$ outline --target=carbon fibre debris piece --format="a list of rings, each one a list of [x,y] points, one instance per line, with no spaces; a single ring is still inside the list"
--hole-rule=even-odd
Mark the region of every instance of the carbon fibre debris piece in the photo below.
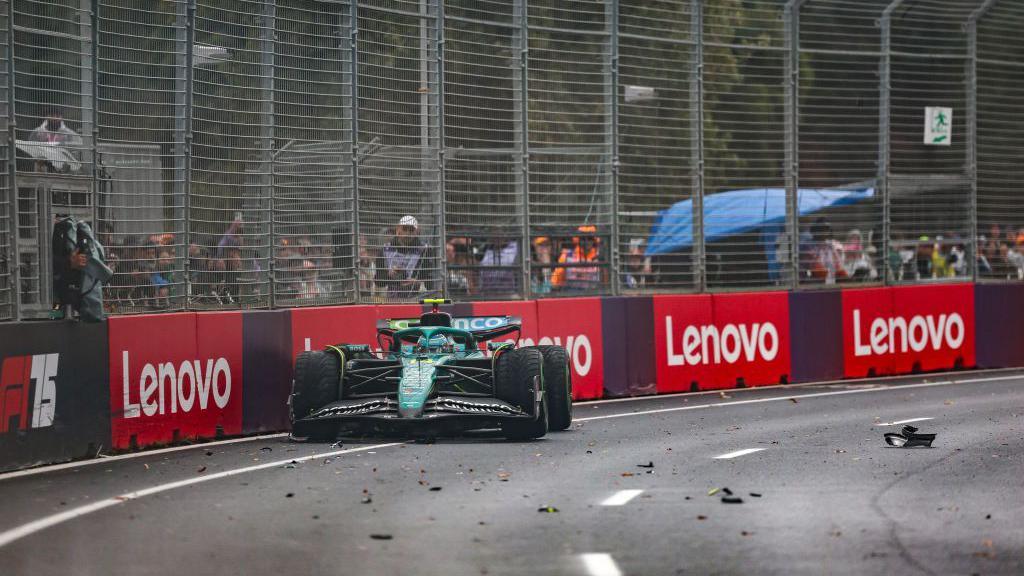
[[[931,447],[936,435],[933,433],[918,433],[918,428],[904,424],[900,433],[884,433],[885,442],[890,446],[907,448],[920,447]]]
[[[725,504],[743,504],[743,499],[739,497],[733,496],[723,496],[720,501]]]

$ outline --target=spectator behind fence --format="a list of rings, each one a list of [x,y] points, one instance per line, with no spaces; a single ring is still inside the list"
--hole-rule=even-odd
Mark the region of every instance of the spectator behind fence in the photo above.
[[[296,287],[296,291],[299,299],[315,299],[325,297],[329,294],[329,290],[325,284],[319,280],[319,271],[315,263],[310,260],[303,260],[300,281]]]
[[[847,278],[848,274],[844,267],[838,244],[833,238],[831,225],[823,218],[819,218],[812,226],[811,232],[814,244],[812,261],[808,274],[815,280],[829,284],[834,284],[838,280]]]
[[[871,245],[865,248],[860,230],[852,229],[846,234],[846,240],[842,245],[842,266],[852,280],[877,279],[877,271],[868,253],[874,249]]]
[[[650,258],[645,258],[644,253],[646,242],[643,238],[632,238],[629,243],[629,249],[624,259],[622,275],[622,287],[630,289],[638,289],[643,288],[646,284],[647,278],[651,271],[651,263]]]
[[[552,284],[551,280],[553,273],[553,258],[551,240],[547,237],[541,236],[535,238],[532,243],[532,268],[531,289],[534,294],[546,294],[551,292],[552,288]]]
[[[470,267],[474,262],[469,250],[468,238],[450,238],[446,243],[446,259],[448,280],[447,281],[449,294],[456,295],[469,295],[475,293],[475,284]]]
[[[418,220],[409,214],[401,218],[390,241],[383,247],[377,268],[377,279],[386,289],[388,296],[396,298],[408,297],[420,292],[422,271],[428,247],[420,241],[418,235]]]
[[[480,281],[480,290],[484,292],[506,294],[518,292],[518,269],[509,268],[517,265],[519,258],[519,245],[517,239],[503,239],[495,238],[490,242],[481,259],[480,264],[482,268],[479,273]],[[494,267],[503,267],[498,270]]]
[[[358,272],[359,292],[372,298],[376,296],[377,288],[375,281],[377,270],[377,260],[379,256],[379,251],[370,244],[368,237],[364,235],[360,235],[358,249]]]
[[[70,147],[78,147],[82,146],[82,138],[68,126],[64,121],[62,112],[58,109],[54,109],[48,113],[47,118],[31,133],[30,140],[37,142],[59,145]]]
[[[600,260],[599,241],[596,236],[597,230],[596,226],[590,225],[582,225],[577,228],[578,235],[573,237],[571,247],[563,249],[558,260],[559,264],[566,264],[570,266],[559,267],[555,269],[551,279],[552,286],[564,291],[587,290],[595,290],[601,286],[601,269],[596,266],[579,266],[585,263],[595,263]]]

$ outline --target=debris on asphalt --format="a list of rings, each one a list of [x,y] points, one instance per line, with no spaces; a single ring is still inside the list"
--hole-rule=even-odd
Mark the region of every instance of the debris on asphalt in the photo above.
[[[294,497],[294,493],[288,492],[290,493],[286,493],[285,497],[287,498],[291,498]]]
[[[261,451],[269,452],[273,450],[271,447],[265,446],[263,447],[261,447],[260,450]]]
[[[367,494],[361,501],[362,504],[371,504],[373,501],[371,496]]]
[[[212,456],[214,453],[211,451],[207,450],[205,453],[206,456]]]
[[[557,508],[549,506],[545,506],[545,507],[538,508],[537,511],[543,513],[558,513],[559,511]]]
[[[343,442],[341,441],[337,441],[333,443],[332,443],[330,447],[331,448],[339,448],[343,447]]]
[[[723,487],[722,490],[726,495],[730,495],[730,496],[734,493],[727,487]]]
[[[885,433],[884,438],[888,446],[909,448],[916,447],[930,447],[937,434],[918,433],[918,428],[908,425],[904,425],[901,429],[900,433]]]
[[[707,493],[708,496],[712,496],[719,492],[720,489],[716,487],[709,490]]]
[[[372,534],[370,535],[371,539],[380,540],[390,540],[394,537],[390,534]]]
[[[285,464],[284,468],[289,469],[295,469],[297,465],[289,463],[291,464]]]
[[[197,473],[201,473],[206,471],[207,467],[206,466],[202,466],[197,469]]]
[[[148,470],[150,469],[149,464],[144,464],[145,469]]]
[[[649,463],[645,465],[646,464],[637,464],[637,467],[644,468],[654,468],[654,464],[653,461],[649,461]]]
[[[707,519],[707,516],[703,515],[698,515],[696,519],[702,521]]]
[[[634,476],[634,473],[630,472],[625,472],[621,473],[622,478],[623,477],[630,477]]]
[[[743,504],[743,499],[739,497],[733,496],[723,496],[721,499],[721,503],[730,504]]]
[[[593,454],[593,451],[589,450],[588,451],[587,449],[586,454]]]
[[[760,493],[754,493],[752,492],[748,494],[752,497],[760,498],[763,495]]]
[[[729,395],[724,392],[719,392],[720,397],[724,399],[732,398],[733,397]]]
[[[790,398],[790,401],[793,403],[799,403],[798,399],[796,398]]]
[[[744,537],[753,535],[753,532],[749,532],[749,531],[744,530],[742,531],[741,532],[741,536],[745,536]]]
[[[435,486],[430,488],[429,487],[429,491],[433,491],[435,492],[443,490],[441,489],[443,488],[439,486]]]
[[[497,476],[498,476],[499,480],[503,482],[507,482],[511,474],[507,472],[498,472]]]

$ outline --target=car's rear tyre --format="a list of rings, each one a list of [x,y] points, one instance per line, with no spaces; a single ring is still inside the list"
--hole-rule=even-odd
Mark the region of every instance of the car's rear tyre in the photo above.
[[[293,435],[319,440],[329,440],[337,431],[336,424],[329,422],[295,422],[306,417],[315,410],[339,399],[340,358],[337,354],[323,351],[306,351],[297,356],[292,386],[292,391],[289,401]]]
[[[536,416],[532,419],[523,419],[502,423],[502,431],[506,437],[512,440],[525,440],[543,437],[548,432],[548,403],[544,392],[543,371],[543,356],[540,351],[534,348],[525,348],[501,352],[495,361],[494,378],[495,394],[497,398],[519,407]],[[535,386],[539,386],[541,393],[541,400],[538,405]]]
[[[555,431],[562,431],[567,429],[571,426],[573,413],[571,372],[568,353],[564,347],[555,345],[541,345],[536,347],[543,355],[543,372],[545,391],[548,404],[549,416],[549,429]]]

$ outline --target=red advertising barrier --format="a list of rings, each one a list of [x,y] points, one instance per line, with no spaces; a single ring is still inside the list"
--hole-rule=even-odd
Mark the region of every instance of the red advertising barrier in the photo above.
[[[543,300],[537,301],[538,330],[536,340],[524,334],[524,340],[520,343],[525,346],[554,344],[566,347],[573,372],[573,397],[578,400],[599,398],[603,396],[604,373],[602,321],[602,306],[600,297]]]
[[[213,437],[219,430],[228,435],[241,433],[243,404],[242,357],[242,314],[238,312],[221,313],[186,313],[133,317],[114,317],[109,320],[110,388],[112,446],[118,449],[195,437]]]
[[[958,284],[853,290],[842,291],[844,358],[844,376],[849,377],[906,373],[975,366],[974,285]]]
[[[748,386],[774,384],[789,378],[790,369],[788,293],[666,296],[655,296],[653,305],[656,354],[655,358],[659,393],[674,392],[696,389],[732,388],[741,383]]]
[[[321,349],[328,345],[343,343],[362,344],[373,344],[376,348],[376,323],[377,317],[376,306],[348,306],[313,308],[299,308],[291,310],[292,360],[302,351]]]
[[[417,318],[424,312],[424,306],[409,304],[405,305],[358,305],[316,308],[299,308],[291,311],[292,359],[305,350],[318,350],[327,346],[341,343],[356,344],[367,344],[377,349],[377,321],[383,319],[394,319]]]

